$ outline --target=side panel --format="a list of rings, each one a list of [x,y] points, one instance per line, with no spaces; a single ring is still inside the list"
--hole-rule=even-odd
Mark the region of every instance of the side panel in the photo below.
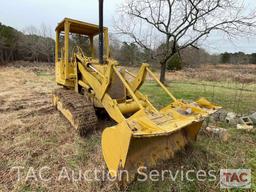
[[[62,61],[57,61],[55,64],[55,72],[56,82],[61,85],[68,87],[75,87],[75,82],[74,67],[73,63],[69,63],[68,68],[68,70],[65,69],[65,66],[63,61],[61,60]],[[67,76],[71,77],[69,79],[65,79],[65,71],[67,71],[69,75]]]

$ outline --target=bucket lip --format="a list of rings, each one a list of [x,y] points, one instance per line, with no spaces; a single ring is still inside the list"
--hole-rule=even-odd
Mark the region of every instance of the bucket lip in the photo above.
[[[221,109],[221,107],[219,108],[214,110],[208,111],[208,113],[204,115],[197,119],[196,118],[189,122],[181,126],[174,129],[167,131],[169,130],[162,130],[156,131],[152,133],[142,132],[132,132],[132,137],[137,138],[153,137],[160,136],[167,136],[172,134],[180,130],[185,128],[186,127],[194,124],[195,123],[203,122],[205,119],[205,118]]]
[[[169,130],[165,131],[160,131],[152,133],[146,133],[144,132],[145,133],[137,132],[139,133],[133,132],[132,137],[137,138],[153,137],[160,136],[170,135],[186,127],[195,123],[198,123],[204,121],[204,119],[200,118],[202,119],[196,120],[195,120],[184,125],[177,128],[173,130],[167,131]]]

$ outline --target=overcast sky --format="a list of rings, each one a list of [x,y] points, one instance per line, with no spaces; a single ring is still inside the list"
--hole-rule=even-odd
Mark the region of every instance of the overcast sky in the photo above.
[[[56,24],[66,17],[76,19],[93,23],[98,23],[98,0],[0,0],[0,22],[6,25],[11,26],[21,31],[25,28],[32,25],[38,27],[43,23],[48,26],[49,26],[54,30]],[[226,51],[231,52],[242,51],[247,53],[256,52],[256,38],[244,39],[239,39],[232,42],[224,38],[220,35],[213,34],[202,46],[212,53],[217,53]],[[117,7],[125,0],[104,0],[104,25],[111,27],[113,23],[113,17],[115,17]],[[249,4],[255,6],[256,3],[255,0],[244,0]]]

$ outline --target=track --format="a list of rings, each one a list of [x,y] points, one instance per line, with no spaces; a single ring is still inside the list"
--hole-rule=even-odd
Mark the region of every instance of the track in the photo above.
[[[63,88],[59,88],[61,89],[56,89],[53,93],[53,102],[54,106],[56,106],[58,110],[62,112],[62,113],[77,130],[78,130],[80,134],[84,136],[89,132],[95,129],[97,121],[97,119],[94,108],[88,96],[86,95],[81,95],[72,90],[68,90]]]

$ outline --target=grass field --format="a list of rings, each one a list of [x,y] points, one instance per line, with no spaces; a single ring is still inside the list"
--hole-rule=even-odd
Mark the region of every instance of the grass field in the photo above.
[[[227,85],[214,82],[189,81],[183,82],[185,81],[174,81],[167,84],[170,91],[178,98],[189,100],[195,100],[201,98],[199,97],[204,97],[217,104],[223,106],[227,110],[235,112],[240,114],[244,114],[253,112],[256,108],[256,88],[251,85],[247,85],[243,87],[243,85],[231,84]],[[151,100],[156,106],[160,107],[165,105],[170,102],[170,98],[163,92],[159,86],[153,82],[148,82],[141,89],[144,93],[148,95]]]
[[[56,178],[62,167],[66,167],[70,174],[72,170],[84,170],[93,169],[106,170],[101,152],[101,129],[110,123],[106,120],[101,120],[95,133],[85,138],[81,138],[60,113],[51,106],[51,91],[57,87],[54,81],[54,68],[47,65],[38,66],[20,67],[10,65],[0,68],[1,85],[0,90],[0,168],[0,191],[20,191],[24,192],[33,191],[43,192],[54,191],[117,191],[114,183],[106,181],[71,181],[67,179],[59,181],[52,179],[48,181],[36,180],[32,178],[26,180],[26,175],[30,168],[34,168],[37,176],[39,168],[47,165],[51,168],[44,173],[44,177]],[[200,132],[197,142],[177,154],[174,159],[165,162],[157,169],[162,170],[166,169],[174,171],[179,170],[187,171],[191,169],[196,170],[214,170],[217,176],[221,168],[248,168],[252,169],[253,178],[252,183],[252,191],[256,191],[256,132],[239,131],[234,127],[222,124],[229,132],[230,138],[226,143],[217,138],[207,136],[204,132]],[[234,83],[200,80],[196,78],[181,78],[176,75],[176,79],[169,78],[168,87],[177,98],[194,99],[203,96],[216,103],[221,105],[227,110],[245,114],[255,110],[256,97],[255,82],[245,83]],[[152,192],[157,191],[201,191],[210,192],[220,191],[218,181],[187,181],[179,179],[174,182],[167,175],[163,181],[134,182],[129,186],[128,191]],[[171,101],[153,82],[149,81],[142,88],[143,92],[147,94],[154,104],[160,107]],[[13,166],[24,166],[21,173],[22,179],[18,182],[16,173],[11,171]],[[191,177],[196,178],[192,173]]]

